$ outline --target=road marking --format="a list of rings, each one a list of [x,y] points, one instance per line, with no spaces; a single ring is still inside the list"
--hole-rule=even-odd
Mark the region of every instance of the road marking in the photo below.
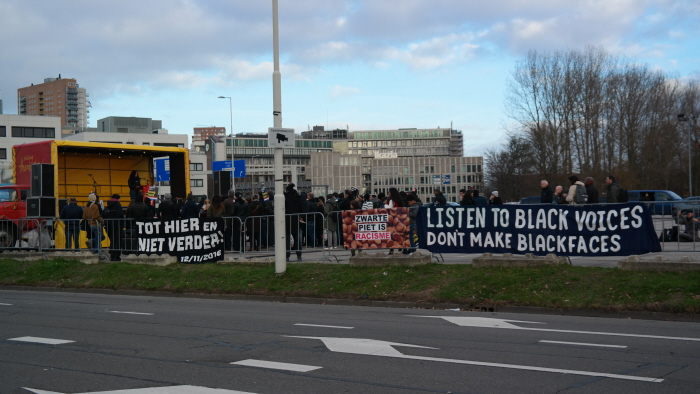
[[[119,311],[109,311],[107,312],[122,314],[127,314],[144,315],[155,315],[152,313],[145,313],[137,312]]]
[[[289,337],[321,340],[330,351],[336,352],[378,356],[408,359],[452,363],[513,369],[578,375],[628,380],[648,382],[661,382],[665,379],[625,375],[613,374],[598,372],[583,371],[520,365],[463,360],[450,359],[405,355],[396,350],[391,346],[399,346],[419,348],[436,349],[428,347],[368,339],[354,338],[315,337],[299,336],[289,336]]]
[[[9,341],[13,341],[30,342],[35,343],[50,344],[54,345],[71,343],[76,341],[56,339],[44,338],[27,336],[25,337],[21,337],[8,339]]]
[[[339,326],[327,325],[319,325],[311,324],[297,323],[294,325],[301,326],[321,327],[327,328],[331,328],[348,329],[353,329],[354,327]]]
[[[583,343],[569,342],[557,341],[543,340],[538,341],[542,343],[563,344],[571,345],[586,346],[600,347],[621,348],[627,348],[627,346],[619,345],[594,344],[590,343]]]
[[[307,372],[322,368],[322,367],[313,366],[297,364],[283,363],[250,359],[235,362],[231,362],[230,364],[264,368],[272,369],[285,370],[299,372]]]
[[[0,305],[7,306],[11,306],[14,304],[0,303]]]
[[[490,328],[499,328],[523,330],[566,333],[601,335],[629,337],[672,340],[691,341],[700,341],[700,338],[678,337],[633,334],[602,332],[568,330],[521,327],[507,322],[538,324],[546,324],[546,323],[511,320],[477,317],[434,316],[428,316],[408,315],[406,316],[433,318],[440,318],[460,326]]]
[[[204,387],[184,385],[186,386],[181,386],[159,387],[108,391],[92,392],[94,394],[255,394],[255,393],[231,390],[219,389],[213,389]],[[67,394],[58,392],[41,390],[24,387],[22,388],[37,394]],[[83,393],[75,393],[78,394],[91,394],[88,391]]]

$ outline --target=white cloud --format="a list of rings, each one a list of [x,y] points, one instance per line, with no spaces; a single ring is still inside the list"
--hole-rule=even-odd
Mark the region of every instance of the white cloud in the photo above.
[[[329,93],[329,98],[334,100],[358,94],[360,93],[360,89],[353,87],[347,87],[336,85],[331,89],[330,95]]]

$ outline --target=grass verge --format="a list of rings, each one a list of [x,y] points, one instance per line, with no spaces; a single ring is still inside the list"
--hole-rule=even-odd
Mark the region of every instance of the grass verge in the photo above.
[[[534,268],[474,268],[469,265],[444,265],[432,264],[415,267],[394,267],[374,268],[340,265],[296,264],[288,265],[286,274],[280,277],[274,276],[274,267],[253,265],[177,264],[165,267],[119,263],[87,265],[74,261],[57,259],[29,262],[1,259],[0,264],[0,285],[15,285],[45,287],[153,290],[185,293],[244,294],[428,302],[439,302],[477,305],[486,304],[497,306],[510,305],[603,310],[628,310],[682,313],[698,313],[700,309],[700,272],[687,272],[683,273],[622,271],[612,268],[557,266]]]

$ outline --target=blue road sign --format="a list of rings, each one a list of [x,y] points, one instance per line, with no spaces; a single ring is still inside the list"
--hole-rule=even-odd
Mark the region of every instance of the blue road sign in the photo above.
[[[232,160],[226,160],[224,161],[212,161],[212,171],[231,171],[234,178],[242,178],[246,176],[246,169],[245,160],[233,160],[233,170],[232,167]]]
[[[170,164],[168,158],[164,158],[155,160],[156,174],[156,181],[161,182],[170,181]]]

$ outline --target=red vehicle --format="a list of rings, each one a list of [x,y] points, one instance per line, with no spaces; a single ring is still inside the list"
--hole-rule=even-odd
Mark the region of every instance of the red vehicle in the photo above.
[[[29,185],[9,185],[7,186],[0,186],[0,248],[4,248],[13,247],[21,234],[36,228],[36,221],[23,219],[26,215],[26,201],[29,191]]]

